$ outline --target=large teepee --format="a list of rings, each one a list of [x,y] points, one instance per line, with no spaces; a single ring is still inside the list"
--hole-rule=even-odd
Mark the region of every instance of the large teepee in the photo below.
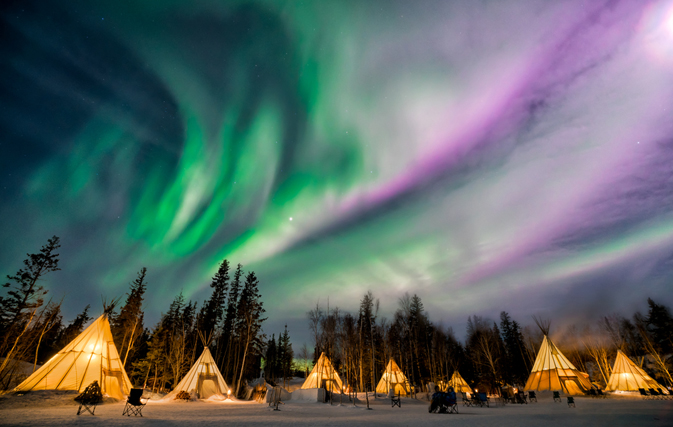
[[[113,341],[107,314],[103,314],[65,347],[40,368],[14,389],[17,392],[27,392],[33,390],[73,390],[82,391],[94,381],[98,381],[103,394],[120,399],[129,393],[131,383],[124,369]]]
[[[408,381],[406,377],[395,361],[391,358],[376,388],[376,393],[388,393],[390,389],[394,389],[394,394],[405,396],[410,393],[410,389]]]
[[[536,319],[538,325],[544,334],[544,338],[538,353],[532,370],[525,387],[525,390],[532,390],[539,391],[548,390],[563,391],[568,394],[582,394],[592,387],[588,379],[588,375],[581,372],[565,357],[548,337],[549,327],[549,321],[545,324]]]
[[[329,391],[337,392],[342,390],[343,384],[338,374],[325,354],[323,352],[302,386],[301,389],[325,388]]]
[[[617,354],[611,375],[606,388],[607,391],[637,391],[641,388],[648,389],[659,389],[666,393],[666,389],[659,384],[626,356],[620,349]]]
[[[455,392],[471,393],[473,391],[457,370],[455,370],[450,381],[449,380],[448,386],[453,387]]]
[[[183,391],[191,394],[192,390],[196,391],[198,398],[203,399],[207,399],[215,395],[220,396],[224,398],[228,396],[229,388],[223,378],[213,358],[208,346],[205,346],[201,355],[189,371],[168,395],[163,399],[174,399],[179,392]]]

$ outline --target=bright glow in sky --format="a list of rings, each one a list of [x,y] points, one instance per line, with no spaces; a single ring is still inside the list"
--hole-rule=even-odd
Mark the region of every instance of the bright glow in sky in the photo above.
[[[468,315],[495,317],[504,309],[524,324],[537,312],[568,322],[642,308],[648,296],[669,305],[673,303],[673,79],[673,6],[670,1],[387,1],[240,1],[226,2],[83,2],[3,7],[1,19],[7,29],[0,80],[1,184],[0,264],[5,275],[15,272],[26,252],[35,251],[54,233],[62,238],[62,272],[54,273],[46,284],[63,302],[71,318],[87,304],[123,295],[140,267],[148,267],[149,294],[147,318],[156,320],[178,291],[199,302],[207,297],[209,280],[222,258],[256,271],[269,317],[266,329],[275,333],[287,322],[301,343],[306,311],[318,301],[352,311],[367,289],[380,299],[383,315],[390,316],[403,292],[419,293],[434,320],[462,331]]]

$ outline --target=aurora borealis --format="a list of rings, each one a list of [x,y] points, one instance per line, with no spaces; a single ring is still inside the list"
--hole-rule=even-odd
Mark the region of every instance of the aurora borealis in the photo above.
[[[390,316],[403,292],[418,293],[433,320],[462,329],[468,314],[496,317],[501,309],[524,321],[540,311],[567,322],[642,308],[648,296],[671,306],[673,299],[673,2],[623,1],[229,1],[3,2],[0,86],[1,181],[0,274],[13,274],[27,252],[34,252],[53,234],[61,236],[61,270],[45,283],[73,317],[84,305],[123,295],[139,268],[148,267],[149,297],[146,317],[155,320],[178,292],[202,302],[217,264],[224,258],[257,272],[271,333],[288,323],[302,337],[306,311],[318,301],[352,311],[368,288],[381,300],[382,314]]]

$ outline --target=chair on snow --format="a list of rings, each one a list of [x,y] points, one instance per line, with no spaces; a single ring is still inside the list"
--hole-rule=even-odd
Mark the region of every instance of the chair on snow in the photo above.
[[[640,395],[646,399],[652,398],[651,397],[648,393],[644,388],[639,388],[639,391]]]
[[[562,401],[561,399],[560,392],[558,391],[553,391],[553,398],[554,402],[560,403]]]
[[[399,391],[397,395],[396,395],[393,393],[392,392],[390,397],[391,399],[391,407],[395,407],[396,406],[401,408],[401,399]]]
[[[131,389],[124,408],[122,415],[126,415],[130,417],[131,415],[138,416],[142,416],[142,410],[148,401],[143,402],[141,398],[144,390],[142,389]]]
[[[96,415],[94,414],[96,406],[103,400],[102,393],[98,381],[93,381],[90,385],[85,388],[84,392],[77,396],[74,400],[80,403],[77,413],[79,416],[83,411],[88,411],[92,415]]]
[[[576,407],[575,404],[574,397],[568,395],[567,400],[568,407]]]
[[[478,404],[483,407],[484,406],[485,406],[489,407],[489,402],[487,394],[484,392],[478,392],[480,393],[476,393],[478,401]]]
[[[467,397],[467,393],[466,392],[462,392],[462,402],[464,406],[472,406],[473,403],[471,399]]]
[[[522,404],[526,404],[528,403],[526,399],[527,398],[526,394],[522,391],[519,391],[516,395],[516,397],[517,403]]]
[[[531,402],[537,402],[537,399],[535,391],[528,391],[528,401]]]

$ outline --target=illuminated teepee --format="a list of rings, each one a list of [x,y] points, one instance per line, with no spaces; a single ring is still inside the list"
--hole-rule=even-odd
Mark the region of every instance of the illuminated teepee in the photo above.
[[[453,387],[455,392],[471,393],[472,391],[471,387],[467,383],[462,377],[458,371],[454,371],[451,379],[448,384],[449,387]]]
[[[394,389],[394,395],[401,395],[405,396],[410,393],[410,389],[408,381],[406,377],[395,361],[391,358],[376,388],[376,393],[388,393],[390,389]]]
[[[80,334],[46,363],[15,388],[15,392],[27,392],[33,390],[71,390],[82,391],[94,381],[98,381],[103,394],[120,399],[127,395],[132,387],[129,379],[124,369],[113,341],[107,314],[103,314]]]
[[[229,394],[229,389],[218,368],[207,345],[206,345],[201,355],[189,371],[168,395],[163,400],[175,399],[178,393],[182,391],[191,394],[192,390],[196,391],[198,398],[203,399],[207,399],[213,396],[220,396],[225,399]]]
[[[338,374],[325,354],[322,353],[316,364],[300,389],[326,388],[329,391],[337,392],[342,390],[343,386],[342,382]]]
[[[544,334],[544,338],[538,353],[532,370],[525,387],[525,390],[532,390],[539,391],[550,390],[563,391],[568,394],[583,394],[592,387],[587,374],[581,372],[565,357],[548,337],[549,327],[549,322],[544,323],[535,319]]]
[[[611,375],[605,391],[637,391],[641,388],[646,389],[652,388],[662,390],[662,392],[667,393],[667,390],[648,375],[632,361],[620,350],[618,350],[616,358]]]

